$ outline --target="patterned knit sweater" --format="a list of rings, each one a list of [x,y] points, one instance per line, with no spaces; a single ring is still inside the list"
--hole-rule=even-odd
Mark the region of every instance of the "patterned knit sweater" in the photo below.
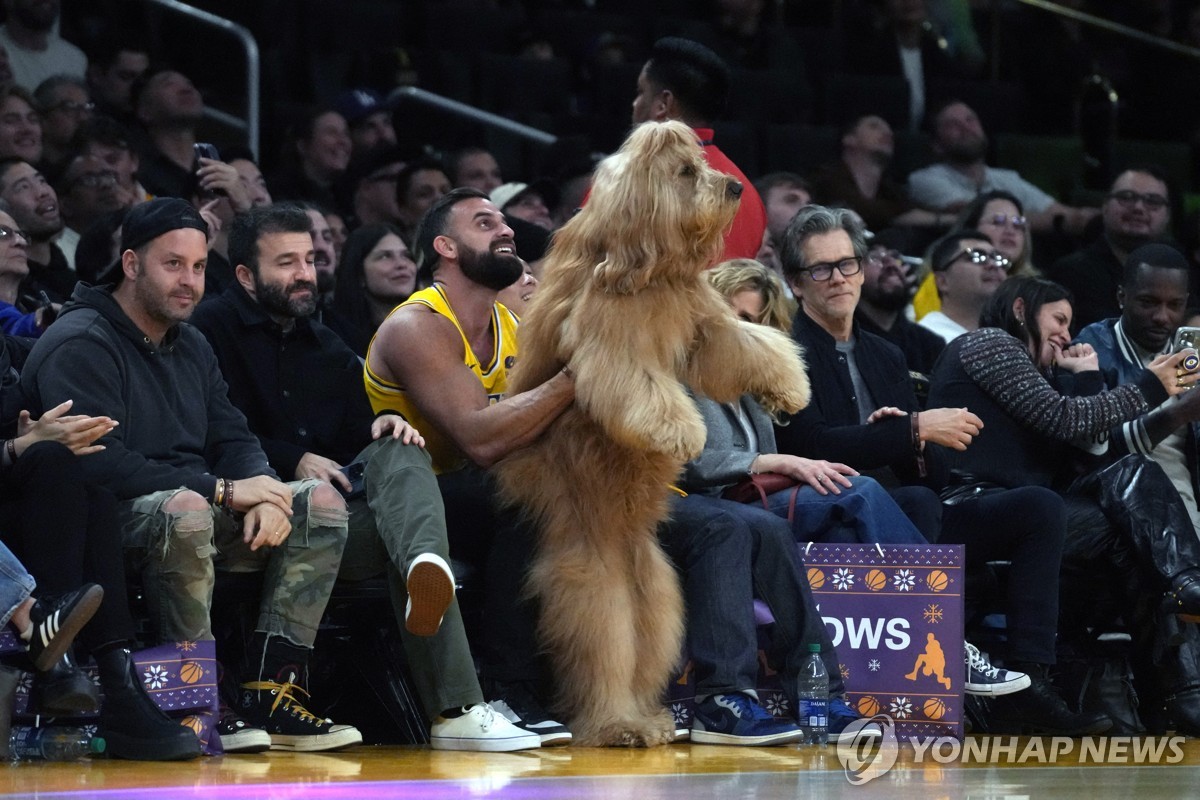
[[[1166,392],[1148,370],[1136,383],[1105,392],[1099,371],[1060,376],[1053,385],[1036,367],[1023,343],[999,329],[980,329],[957,338],[947,348],[933,371],[928,408],[948,407],[969,409],[983,420],[985,428],[965,452],[949,451],[952,470],[1006,486],[1052,485],[1060,475],[1070,455],[1070,442],[1103,436],[1114,425],[1137,416],[1166,399]]]

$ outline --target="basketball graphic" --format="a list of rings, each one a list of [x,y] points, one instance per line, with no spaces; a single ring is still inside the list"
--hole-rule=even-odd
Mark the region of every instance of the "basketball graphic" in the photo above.
[[[188,662],[183,664],[180,670],[180,678],[184,684],[195,684],[204,674],[204,670],[202,666],[195,662]]]
[[[869,570],[864,579],[864,583],[869,590],[874,591],[878,591],[884,588],[887,583],[887,576],[882,570],[876,569]]]
[[[923,704],[922,708],[926,717],[932,720],[940,720],[945,714],[947,710],[945,704],[940,698],[934,697],[929,697]]]
[[[881,708],[879,701],[875,697],[868,695],[864,695],[855,703],[858,713],[865,717],[872,717],[879,713]]]
[[[944,571],[936,569],[930,572],[926,578],[926,582],[929,589],[934,592],[941,592],[948,588],[949,584],[949,577]]]
[[[811,589],[816,590],[822,588],[825,582],[825,574],[819,568],[813,567],[809,567],[807,570],[807,576]]]
[[[200,718],[194,715],[190,715],[180,720],[180,724],[191,729],[198,737],[203,733],[203,724]]]

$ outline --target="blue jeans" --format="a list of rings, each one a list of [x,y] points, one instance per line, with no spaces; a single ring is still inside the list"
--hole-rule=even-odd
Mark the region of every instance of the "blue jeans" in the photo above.
[[[0,543],[0,626],[7,624],[15,610],[30,597],[35,587],[35,581],[5,544]]]
[[[771,631],[770,656],[782,673],[782,681],[789,695],[794,694],[795,679],[808,656],[807,644],[818,642],[831,679],[831,693],[840,697],[844,692],[837,656],[812,597],[801,558],[788,524],[773,514],[747,504],[698,495],[673,499],[670,520],[659,526],[659,539],[681,575],[685,601],[687,650],[692,660],[697,697],[755,689],[758,671],[758,642],[752,599],[757,596],[768,605],[776,621]]]
[[[850,477],[852,488],[840,487],[842,493],[822,495],[806,483],[797,490],[792,528],[796,541],[875,543],[890,544],[925,544],[926,540],[884,488],[874,479],[864,476]],[[767,504],[770,511],[784,518],[788,516],[793,490],[787,489],[768,496]]]

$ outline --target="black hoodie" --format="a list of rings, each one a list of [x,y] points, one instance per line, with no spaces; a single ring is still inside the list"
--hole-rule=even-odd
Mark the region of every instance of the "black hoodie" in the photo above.
[[[68,399],[75,400],[69,413],[112,417],[121,424],[99,442],[107,449],[80,459],[88,477],[125,500],[159,491],[186,487],[208,498],[213,497],[217,476],[236,480],[261,475],[275,476],[243,415],[231,403],[213,351],[203,336],[189,324],[178,324],[169,331],[157,348],[119,307],[108,288],[91,287],[77,284],[71,302],[37,343],[22,372],[21,386],[35,416]]]

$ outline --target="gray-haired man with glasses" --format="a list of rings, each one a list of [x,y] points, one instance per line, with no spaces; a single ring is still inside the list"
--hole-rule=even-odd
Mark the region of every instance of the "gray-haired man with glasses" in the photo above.
[[[1171,216],[1170,205],[1171,197],[1165,173],[1156,166],[1144,165],[1125,170],[1115,179],[1101,208],[1103,234],[1088,245],[1054,263],[1047,272],[1047,276],[1068,288],[1074,295],[1073,330],[1101,320],[1119,316],[1121,312],[1117,296],[1123,277],[1124,263],[1130,253],[1142,245],[1162,239],[1167,234]]]
[[[941,302],[941,310],[930,312],[920,319],[919,325],[939,335],[948,343],[961,334],[978,329],[982,308],[1006,277],[1011,266],[1009,259],[997,251],[985,233],[973,229],[960,229],[941,238],[930,248],[930,257],[935,283]]]

